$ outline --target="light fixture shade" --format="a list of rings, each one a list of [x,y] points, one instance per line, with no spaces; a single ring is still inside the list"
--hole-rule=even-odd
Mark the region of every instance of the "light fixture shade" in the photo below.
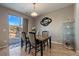
[[[33,12],[32,11],[31,16],[35,17],[39,15],[35,12]]]

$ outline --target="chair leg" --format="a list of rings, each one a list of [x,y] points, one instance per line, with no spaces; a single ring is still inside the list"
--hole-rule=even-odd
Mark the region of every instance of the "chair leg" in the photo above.
[[[21,48],[23,48],[24,43],[22,39],[21,40]]]
[[[31,44],[29,44],[29,53],[30,55],[31,48]]]
[[[26,43],[25,47],[25,51],[27,51],[27,41],[24,43]]]
[[[48,40],[47,42],[47,47],[48,45]]]
[[[35,57],[36,55],[36,47],[35,49]]]
[[[37,44],[35,44],[35,57],[37,54]]]

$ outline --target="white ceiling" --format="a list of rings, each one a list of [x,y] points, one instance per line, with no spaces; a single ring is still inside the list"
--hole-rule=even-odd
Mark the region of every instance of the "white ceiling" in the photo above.
[[[39,15],[37,16],[39,16],[46,13],[51,12],[64,7],[71,5],[71,3],[36,3],[35,8],[36,6],[36,11]],[[33,10],[33,4],[31,3],[0,3],[0,5],[6,7],[17,11],[25,14],[29,16],[30,16],[30,15]]]

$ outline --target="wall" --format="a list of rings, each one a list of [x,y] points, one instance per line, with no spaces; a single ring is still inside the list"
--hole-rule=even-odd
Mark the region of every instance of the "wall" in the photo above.
[[[79,4],[75,4],[75,16],[74,14],[75,20],[75,35],[76,37],[75,36],[76,40],[75,39],[76,46],[76,50],[79,54]]]
[[[36,25],[37,31],[43,32],[41,31],[46,30],[48,30],[50,34],[52,37],[52,41],[55,42],[62,43],[63,41],[63,33],[62,35],[63,31],[63,24],[64,22],[69,20],[72,21],[74,20],[74,16],[73,18],[74,14],[74,9],[73,5],[69,5],[71,6],[68,6],[64,8],[51,12],[47,14],[45,14],[41,16],[36,19]],[[52,23],[49,24],[49,25],[45,27],[41,25],[40,24],[40,20],[41,22],[42,18],[46,17],[44,16],[51,18],[52,19]],[[41,34],[41,33],[40,32],[40,34]]]
[[[33,19],[31,20],[29,20],[28,23],[28,32],[32,31],[32,27],[35,26],[35,20]]]
[[[4,44],[7,45],[8,39],[8,31],[9,33],[8,26],[8,21],[6,20],[7,18],[6,14],[1,14],[0,12],[0,45],[1,43],[0,47],[4,46]],[[5,34],[5,35],[4,36],[4,34]]]
[[[14,15],[19,16],[24,18],[24,20],[28,20],[29,23],[31,19],[32,21],[32,19],[23,14],[13,10],[6,8],[5,8],[1,6],[0,7],[0,46],[1,48],[3,44],[4,46],[7,45],[8,45],[9,39],[9,26],[8,19],[8,15]],[[24,32],[25,30],[28,31],[25,23],[24,26]],[[30,24],[26,25],[30,27],[29,29],[31,29],[31,26],[33,24]],[[5,51],[4,54],[5,56]],[[8,52],[8,50],[6,51]],[[6,54],[8,55],[8,53]]]
[[[29,20],[25,19],[23,21],[23,31],[27,33],[28,31],[28,21]]]

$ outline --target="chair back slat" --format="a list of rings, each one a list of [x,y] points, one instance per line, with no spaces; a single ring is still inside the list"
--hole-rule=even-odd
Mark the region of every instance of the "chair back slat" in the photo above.
[[[24,41],[26,38],[26,33],[24,32],[23,31],[21,37]]]
[[[36,44],[35,43],[35,33],[33,32],[29,32],[29,40],[32,45]]]
[[[42,36],[46,38],[48,37],[48,31],[42,31]]]

